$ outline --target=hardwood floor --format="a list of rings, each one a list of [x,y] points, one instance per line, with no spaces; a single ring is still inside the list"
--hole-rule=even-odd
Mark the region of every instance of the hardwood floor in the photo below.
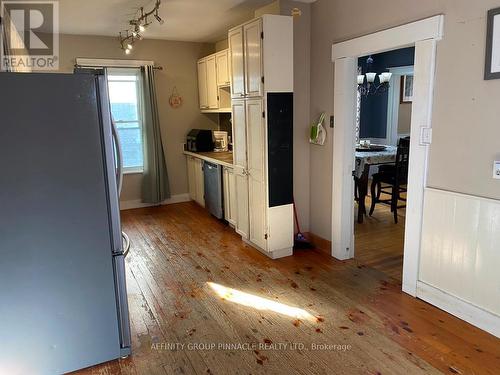
[[[359,223],[355,220],[355,260],[362,264],[376,269],[395,279],[401,283],[402,279],[403,256],[404,242],[405,216],[405,209],[398,209],[398,224],[394,223],[393,215],[389,206],[378,203],[372,216],[365,216],[363,223]],[[371,204],[370,197],[366,198],[368,209]],[[357,212],[357,204],[354,211]]]
[[[159,207],[123,212],[123,225],[133,244],[127,260],[127,277],[133,339],[133,353],[131,357],[83,370],[79,374],[403,374],[497,374],[500,367],[500,340],[423,302],[402,293],[397,282],[375,269],[359,265],[355,261],[339,262],[315,250],[295,252],[294,256],[277,260],[271,260],[243,243],[233,230],[214,219],[192,202]],[[224,344],[234,347],[221,349]]]

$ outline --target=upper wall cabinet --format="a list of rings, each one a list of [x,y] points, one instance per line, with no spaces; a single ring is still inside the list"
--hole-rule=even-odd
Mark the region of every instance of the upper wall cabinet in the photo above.
[[[229,51],[229,59],[231,67],[231,98],[243,98],[245,95],[244,72],[244,57],[243,34],[243,27],[239,27],[229,31],[228,35]]]
[[[228,51],[226,50],[204,57],[198,61],[198,76],[199,98],[200,108],[202,112],[230,112],[230,95],[229,91],[230,79],[229,72]]]
[[[218,100],[217,79],[216,74],[217,74],[216,59],[215,55],[211,55],[206,58],[207,74],[206,83],[207,87],[208,99],[208,109],[216,109],[219,107]]]
[[[262,42],[263,36],[261,19],[257,19],[243,26],[244,44],[244,66],[245,72],[244,76],[245,86],[245,95],[248,97],[258,97],[263,95],[263,85],[264,77],[262,71]]]
[[[206,59],[199,60],[197,65],[198,75],[199,100],[200,109],[209,109],[208,102],[207,79],[207,66]]]
[[[216,54],[217,80],[217,86],[230,86],[230,74],[229,65],[228,50],[224,50],[217,53]]]
[[[230,30],[228,34],[229,46],[229,59],[231,67],[231,78],[232,86],[231,95],[233,99],[240,98],[262,97],[267,92],[293,92],[293,86],[293,62],[293,36],[293,24],[288,17],[282,16],[264,15],[264,16],[251,21]]]

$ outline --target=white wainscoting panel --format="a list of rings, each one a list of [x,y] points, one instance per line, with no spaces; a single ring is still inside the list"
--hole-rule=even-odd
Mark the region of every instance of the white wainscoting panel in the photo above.
[[[429,285],[491,314],[497,318],[497,325],[500,318],[500,201],[434,189],[426,187],[424,199],[424,210],[419,275],[419,281]],[[487,330],[487,327],[480,327]]]

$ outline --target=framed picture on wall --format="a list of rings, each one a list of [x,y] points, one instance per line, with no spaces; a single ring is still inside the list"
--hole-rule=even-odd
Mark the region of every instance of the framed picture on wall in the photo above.
[[[413,80],[414,76],[412,75],[405,75],[401,77],[401,87],[400,102],[403,103],[411,103],[413,99]]]
[[[485,71],[484,78],[485,80],[498,79],[500,78],[500,8],[496,8],[488,11],[487,22],[486,54],[485,65]]]

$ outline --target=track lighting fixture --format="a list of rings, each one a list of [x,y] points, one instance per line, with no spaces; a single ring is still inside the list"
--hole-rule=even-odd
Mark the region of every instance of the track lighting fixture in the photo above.
[[[142,40],[143,38],[141,34],[145,32],[148,25],[150,25],[150,22],[148,22],[148,17],[153,16],[161,26],[164,24],[164,20],[159,16],[159,8],[162,0],[156,0],[154,8],[150,12],[145,12],[143,7],[140,8],[140,16],[129,21],[131,28],[119,33],[119,39],[122,50],[124,50],[125,54],[130,54],[133,47],[133,43],[138,40]]]

